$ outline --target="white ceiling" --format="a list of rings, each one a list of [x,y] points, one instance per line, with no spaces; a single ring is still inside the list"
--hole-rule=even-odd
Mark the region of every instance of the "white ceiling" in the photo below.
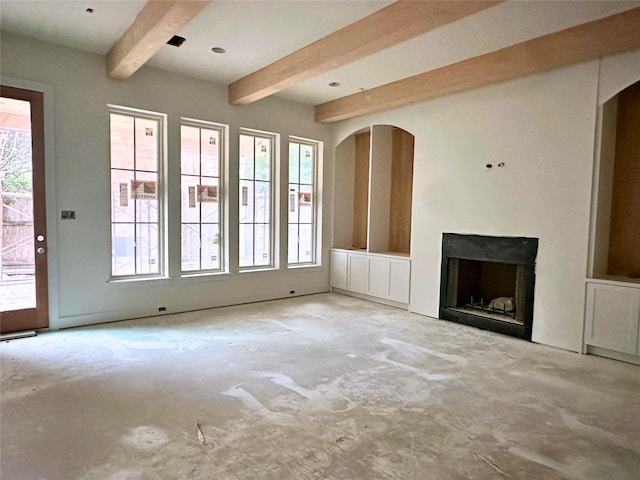
[[[151,66],[221,83],[228,84],[286,55],[389,4],[391,0],[281,0],[243,1],[215,0],[179,33],[187,41],[179,48],[166,46],[147,63]],[[543,0],[511,0],[376,54],[304,82],[280,93],[279,96],[303,103],[314,105],[397,80],[529,39],[640,6],[640,1],[588,0],[549,1]],[[104,55],[132,22],[147,0],[0,0],[0,26],[2,30]],[[224,47],[228,52],[222,55],[211,52],[211,47]],[[330,88],[329,82],[341,82],[340,88]],[[95,11],[90,14],[85,11],[89,7]]]

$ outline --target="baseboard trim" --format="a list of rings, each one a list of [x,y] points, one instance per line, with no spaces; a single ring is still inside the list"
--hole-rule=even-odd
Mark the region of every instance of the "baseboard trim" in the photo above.
[[[634,364],[636,365],[640,365],[640,356],[634,355],[618,352],[603,348],[587,345],[586,348],[586,353],[599,356],[610,358],[616,360]]]
[[[403,303],[363,294],[332,287],[331,291],[334,293],[338,293],[343,295],[350,296],[357,298],[374,302],[406,310],[408,310],[408,304]]]

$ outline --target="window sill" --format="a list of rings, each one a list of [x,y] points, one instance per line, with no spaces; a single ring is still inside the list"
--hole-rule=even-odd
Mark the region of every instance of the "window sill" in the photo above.
[[[240,274],[250,273],[271,272],[276,272],[281,270],[282,269],[271,266],[267,266],[269,267],[248,267],[244,269],[241,269],[237,272]]]
[[[320,270],[323,266],[320,264],[315,263],[312,263],[308,264],[303,264],[289,265],[286,270],[306,270],[304,271],[313,270]]]
[[[163,276],[159,277],[143,277],[139,278],[135,277],[123,278],[115,278],[109,279],[106,283],[110,285],[119,286],[128,286],[134,283],[138,283],[147,285],[154,284],[158,284],[169,283],[171,280],[171,278],[167,276]]]
[[[183,273],[178,277],[181,282],[200,282],[217,279],[221,279],[228,278],[231,276],[230,272],[224,271],[217,272],[203,272]]]

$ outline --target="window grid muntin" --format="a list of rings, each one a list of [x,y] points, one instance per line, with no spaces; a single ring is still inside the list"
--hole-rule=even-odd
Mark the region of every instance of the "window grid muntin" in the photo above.
[[[317,215],[317,171],[318,143],[291,138],[289,142],[289,167],[291,164],[291,145],[297,145],[297,154],[296,158],[298,173],[297,178],[297,182],[291,182],[290,175],[288,181],[289,194],[291,194],[291,187],[295,185],[295,192],[297,195],[302,191],[301,186],[310,187],[312,200],[310,222],[300,222],[301,212],[298,195],[296,212],[297,217],[293,223],[291,220],[291,212],[288,204],[288,234],[290,234],[292,225],[296,226],[297,239],[296,244],[296,262],[288,262],[288,266],[304,265],[315,264],[317,257],[316,247],[317,233],[316,223]],[[302,262],[300,260],[301,243],[300,240],[300,225],[309,225],[311,228],[311,241],[310,260]],[[303,183],[301,171],[302,155],[302,146],[306,146],[312,149],[311,183]],[[290,239],[286,244],[290,246]]]
[[[239,257],[239,269],[269,268],[274,266],[274,230],[273,226],[274,210],[274,198],[273,179],[275,160],[274,152],[276,139],[276,135],[263,134],[249,130],[241,130],[239,138],[241,144],[242,137],[248,137],[252,138],[252,178],[245,177],[240,169],[238,177],[239,183],[239,217],[238,221],[239,229],[243,226],[250,225],[252,234],[251,241],[252,249],[251,256],[252,264],[242,264],[242,256]],[[267,152],[269,161],[269,174],[267,180],[260,179],[256,179],[256,164],[258,144],[259,139],[267,140],[269,147]],[[256,259],[256,226],[260,226],[268,230],[268,254],[269,262],[266,264],[257,264]],[[266,184],[268,191],[269,208],[264,222],[256,222],[256,184]],[[242,203],[242,182],[250,182],[252,186],[252,209],[251,222],[242,221],[241,215]],[[241,248],[240,236],[239,241],[238,248]],[[240,159],[240,167],[243,161]]]
[[[113,165],[113,116],[132,118],[132,138],[133,142],[131,146],[133,168],[110,168],[110,182],[113,182],[113,171],[130,172],[133,181],[138,181],[138,173],[154,175],[156,184],[156,221],[139,221],[138,201],[143,199],[130,198],[133,192],[130,188],[130,182],[127,191],[127,200],[133,202],[133,208],[132,221],[115,221],[114,216],[119,196],[114,195],[113,184],[110,188],[111,197],[111,278],[115,279],[138,278],[156,278],[165,275],[164,246],[164,220],[163,216],[164,210],[163,187],[164,129],[165,115],[119,107],[109,106],[110,120],[110,165]],[[155,140],[155,160],[156,170],[138,169],[137,164],[138,156],[137,147],[136,124],[138,120],[153,120],[156,129]],[[115,268],[118,258],[115,254],[115,232],[118,226],[130,226],[133,230],[133,273],[119,274],[114,273]],[[149,237],[149,243],[147,249],[151,258],[152,252],[151,245],[155,242],[155,253],[157,257],[153,272],[139,273],[139,261],[142,256],[140,242],[139,227],[145,225],[149,228],[156,227],[156,235]]]
[[[181,204],[181,273],[186,274],[193,274],[224,271],[225,266],[224,259],[223,210],[223,195],[221,179],[223,175],[223,163],[222,159],[224,148],[225,126],[208,122],[183,119],[181,123],[181,191],[183,187],[183,179],[188,178],[197,179],[196,188],[196,204],[198,208],[198,222],[184,222],[182,216],[183,207]],[[218,199],[217,217],[216,222],[203,222],[202,203],[198,201],[197,185],[202,185],[202,178],[209,179],[216,179],[217,183]],[[183,174],[183,132],[184,127],[198,129],[198,174]],[[216,131],[218,140],[216,145],[217,155],[217,177],[209,175],[203,176],[202,151],[203,130]],[[202,268],[203,260],[203,228],[207,225],[217,225],[218,239],[217,268]],[[198,269],[184,269],[183,253],[185,248],[184,241],[184,228],[198,225]]]

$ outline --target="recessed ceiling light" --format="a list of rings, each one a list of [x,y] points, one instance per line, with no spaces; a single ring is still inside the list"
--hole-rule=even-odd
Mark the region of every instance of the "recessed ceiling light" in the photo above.
[[[331,87],[339,87],[340,85],[340,83],[338,82],[332,82],[328,84]]]
[[[218,54],[222,54],[226,53],[226,50],[224,48],[220,47],[214,47],[210,50],[213,50],[211,51]]]
[[[94,12],[94,9],[89,7],[90,8],[86,8],[85,12],[87,13],[91,13],[90,14]]]

